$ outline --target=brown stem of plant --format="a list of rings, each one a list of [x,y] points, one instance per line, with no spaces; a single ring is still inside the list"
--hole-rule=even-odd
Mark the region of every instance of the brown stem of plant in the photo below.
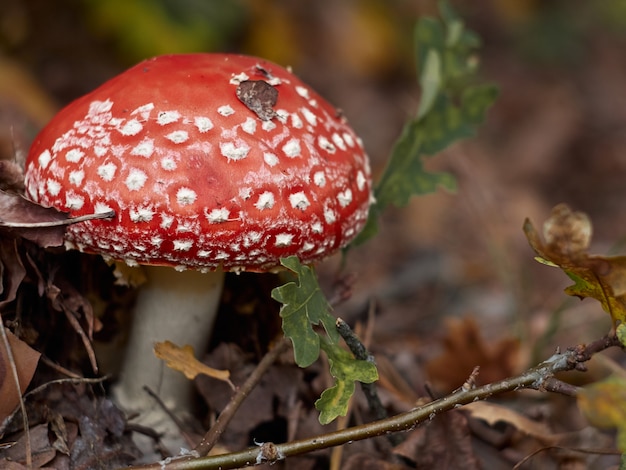
[[[278,461],[287,457],[345,444],[352,441],[362,440],[386,434],[409,430],[445,412],[478,400],[483,400],[496,395],[521,389],[548,390],[546,386],[556,373],[573,370],[585,370],[585,363],[596,353],[609,348],[622,345],[613,333],[585,345],[575,346],[562,353],[558,352],[545,361],[515,377],[506,379],[479,387],[469,389],[461,388],[449,395],[407,412],[385,419],[322,435],[281,444],[266,443],[260,446],[233,453],[199,458],[188,456],[161,462],[157,464],[133,467],[136,470],[187,470],[230,469]]]

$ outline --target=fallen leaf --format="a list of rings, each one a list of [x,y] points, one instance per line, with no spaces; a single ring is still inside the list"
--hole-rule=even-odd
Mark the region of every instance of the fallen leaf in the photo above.
[[[480,366],[480,372],[477,378],[477,384],[490,383],[514,375],[517,369],[519,360],[519,341],[514,338],[502,338],[497,341],[488,341],[482,336],[476,321],[471,317],[460,319],[451,318],[446,320],[446,336],[442,339],[444,352],[426,363],[426,372],[430,380],[443,390],[451,391],[461,386],[468,378],[476,366]]]
[[[113,211],[99,214],[89,214],[85,216],[70,218],[67,213],[60,212],[52,208],[47,208],[33,202],[18,194],[0,191],[0,226],[5,230],[19,235],[44,247],[60,246],[63,244],[66,225],[94,219],[109,218],[115,215]]]
[[[516,429],[539,440],[545,444],[555,444],[560,438],[555,435],[547,425],[533,420],[516,411],[509,408],[492,403],[486,402],[474,402],[464,406],[463,410],[468,412],[473,418],[482,419],[492,426],[499,422],[504,422],[510,424]]]
[[[434,420],[410,433],[407,439],[393,450],[394,454],[398,455],[415,462],[415,468],[423,470],[436,468],[442,470],[452,469],[479,470],[481,466],[473,448],[471,440],[471,435],[466,417],[461,413],[454,410],[438,416]]]
[[[0,341],[0,423],[9,416],[19,404],[19,397],[24,393],[34,374],[40,357],[40,353],[36,351],[14,335],[9,331],[5,329],[19,381],[19,387],[15,382],[11,367],[7,350],[3,341]],[[4,327],[0,323],[0,329]]]
[[[612,377],[585,387],[578,393],[577,398],[579,407],[588,420],[595,426],[601,428],[621,428],[626,432],[626,379],[616,377]]]
[[[545,264],[560,267],[575,283],[564,291],[568,294],[581,298],[590,297],[599,301],[606,312],[610,314],[614,325],[626,322],[626,256],[607,256],[589,255],[587,251],[592,233],[592,226],[587,216],[580,212],[574,212],[564,203],[553,208],[550,218],[544,224],[544,241],[538,234],[531,222],[527,219],[524,224],[524,231],[529,243],[538,256],[537,260]]]
[[[236,389],[230,380],[230,372],[226,370],[220,370],[212,368],[195,359],[193,348],[189,345],[182,346],[182,348],[169,341],[155,343],[154,350],[156,356],[160,359],[165,361],[168,367],[183,373],[188,379],[193,380],[200,374],[206,375],[211,377],[228,383],[232,389]]]

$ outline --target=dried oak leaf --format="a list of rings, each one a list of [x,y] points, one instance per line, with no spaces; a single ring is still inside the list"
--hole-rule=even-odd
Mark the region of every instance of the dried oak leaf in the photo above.
[[[451,469],[479,470],[481,466],[472,446],[471,435],[466,417],[458,411],[452,411],[437,417],[432,421],[410,433],[407,439],[394,449],[393,453],[415,462],[415,469],[437,469],[444,470]]]
[[[476,366],[480,366],[480,372],[477,378],[477,384],[490,383],[514,375],[517,369],[519,361],[519,340],[512,338],[503,338],[497,341],[488,341],[482,336],[476,321],[471,317],[460,319],[451,318],[446,320],[446,335],[442,340],[444,349],[442,354],[429,361],[425,367],[429,378],[442,390],[451,391],[462,385],[468,378]]]
[[[0,191],[0,227],[6,231],[20,235],[24,238],[32,241],[42,247],[60,246],[63,244],[66,225],[95,219],[110,218],[115,215],[114,211],[96,214],[92,214],[71,218],[67,214],[52,208],[47,208],[33,202],[18,194]]]
[[[65,225],[52,225],[68,219],[68,215],[51,208],[45,208],[19,195],[0,191],[0,227],[34,242],[43,247],[58,246],[62,245],[65,231]]]
[[[10,415],[19,403],[19,397],[25,391],[33,376],[40,356],[40,353],[33,349],[6,329],[6,333],[13,361],[16,369],[19,382],[19,387],[15,382],[7,349],[3,341],[0,341],[0,423]],[[0,328],[4,328],[1,324]]]
[[[10,236],[0,236],[0,308],[6,304],[12,302],[16,297],[17,291],[26,274],[26,270],[22,262],[18,253],[17,239]]]
[[[193,348],[189,344],[181,347],[169,341],[155,343],[154,350],[155,355],[160,359],[165,361],[167,366],[184,374],[190,380],[194,380],[199,373],[228,383],[232,389],[236,389],[230,380],[230,372],[227,370],[220,370],[212,368],[195,359]]]
[[[592,235],[592,224],[584,213],[572,211],[566,204],[558,204],[552,211],[550,218],[543,225],[543,241],[528,218],[524,224],[524,231],[529,243],[538,256],[537,260],[545,264],[560,267],[575,283],[565,290],[567,294],[581,298],[590,297],[599,301],[606,312],[611,316],[614,325],[626,322],[626,256],[606,256],[590,255],[587,251]]]

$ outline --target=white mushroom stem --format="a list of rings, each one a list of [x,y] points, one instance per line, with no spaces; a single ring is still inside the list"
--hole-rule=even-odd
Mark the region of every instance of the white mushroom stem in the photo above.
[[[191,270],[178,272],[172,268],[148,266],[146,270],[147,283],[142,285],[138,294],[130,336],[118,383],[113,392],[118,404],[129,413],[140,413],[137,422],[166,435],[165,444],[168,437],[179,433],[175,425],[154,399],[144,390],[145,385],[156,393],[168,409],[179,416],[191,413],[192,382],[180,372],[169,369],[164,362],[156,357],[153,350],[155,343],[168,340],[180,346],[191,345],[197,354],[202,354],[211,335],[222,291],[224,276],[223,272],[202,273]],[[176,453],[180,449],[169,449]]]

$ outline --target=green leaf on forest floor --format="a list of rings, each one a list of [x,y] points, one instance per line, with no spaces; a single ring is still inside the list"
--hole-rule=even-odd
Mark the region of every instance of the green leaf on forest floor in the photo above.
[[[315,406],[320,412],[320,423],[326,424],[347,412],[348,403],[355,390],[355,381],[370,383],[378,379],[376,366],[371,362],[355,359],[351,353],[339,346],[340,336],[336,328],[336,319],[330,312],[330,307],[320,288],[314,270],[307,266],[303,266],[295,256],[280,259],[281,264],[295,274],[296,279],[272,290],[272,297],[282,304],[280,312],[283,322],[284,335],[292,340],[295,360],[300,367],[307,367],[318,359],[321,348],[328,357],[331,375],[335,378],[334,386],[324,391]],[[324,328],[326,335],[319,329],[313,327],[321,324]]]
[[[622,454],[626,454],[626,379],[621,377],[611,377],[604,380],[585,387],[578,393],[577,398],[579,408],[586,417],[594,426],[604,429],[613,429],[617,430],[617,444],[618,448]]]
[[[440,2],[442,19],[424,18],[417,23],[415,34],[416,59],[420,85],[422,92],[420,104],[416,116],[406,124],[394,146],[386,168],[374,191],[376,202],[371,209],[367,225],[357,238],[355,244],[363,243],[377,232],[377,218],[389,204],[398,207],[405,206],[412,196],[430,193],[441,187],[454,190],[456,186],[454,177],[446,173],[431,173],[424,168],[424,158],[440,152],[455,141],[474,135],[477,127],[484,119],[485,113],[497,96],[497,89],[490,85],[475,85],[478,62],[475,51],[480,44],[479,38],[472,32],[466,29],[462,21],[446,2]]]
[[[315,404],[320,414],[319,420],[321,424],[328,424],[339,416],[346,416],[350,399],[355,392],[355,381],[366,383],[372,383],[378,379],[378,374],[375,365],[371,362],[355,359],[352,354],[338,345],[322,338],[321,345],[328,358],[330,365],[330,373],[335,379],[335,384],[330,388],[325,390]]]
[[[538,255],[537,260],[545,264],[560,267],[575,283],[564,291],[568,294],[581,298],[590,297],[599,301],[606,312],[610,314],[614,325],[626,323],[626,256],[605,256],[591,255],[587,253],[592,234],[592,226],[588,217],[580,212],[574,212],[563,203],[553,209],[550,218],[543,224],[544,239],[543,241],[530,221],[525,220],[524,231],[530,245]]]
[[[338,343],[339,335],[335,327],[335,319],[330,312],[330,307],[320,288],[315,274],[312,268],[300,264],[296,255],[281,259],[281,264],[297,276],[297,282],[291,282],[276,288],[272,292],[272,298],[283,304],[280,311],[282,322],[283,331],[286,337],[290,338],[293,344],[295,361],[301,367],[306,367],[313,363],[319,357],[320,347],[320,339],[318,334],[314,331],[313,326],[321,323],[329,336],[334,343]]]

